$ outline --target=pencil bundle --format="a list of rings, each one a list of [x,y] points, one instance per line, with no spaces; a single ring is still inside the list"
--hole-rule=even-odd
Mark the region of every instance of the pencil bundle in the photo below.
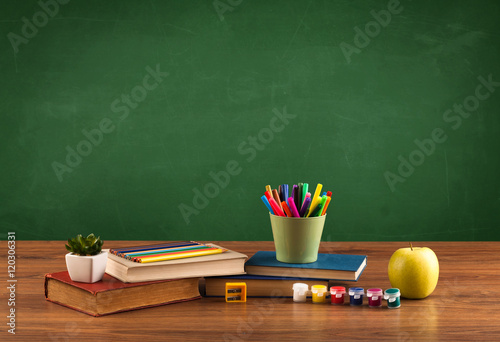
[[[192,241],[181,241],[179,242],[172,242],[161,244],[145,246],[140,246],[110,249],[109,252],[121,257],[135,262],[144,263],[154,262],[201,256],[222,253],[227,250],[210,245],[207,245]]]
[[[327,209],[331,201],[332,195],[332,191],[324,192],[320,195],[323,185],[318,183],[313,196],[308,192],[309,188],[309,183],[299,183],[293,185],[290,194],[288,184],[283,184],[278,186],[278,189],[272,189],[270,185],[266,185],[266,190],[264,194],[261,198],[268,209],[274,215],[286,217],[312,217],[325,215]]]

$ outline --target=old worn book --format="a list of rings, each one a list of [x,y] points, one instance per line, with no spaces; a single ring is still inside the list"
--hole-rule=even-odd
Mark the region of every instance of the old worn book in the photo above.
[[[247,256],[237,252],[228,250],[220,254],[208,255],[187,258],[153,262],[149,263],[138,263],[108,252],[108,261],[106,269],[106,273],[125,282],[135,282],[196,277],[232,275],[245,274],[244,265]]]
[[[286,277],[313,278],[321,279],[340,280],[357,281],[366,266],[367,260],[365,255],[331,254],[319,253],[317,261],[312,263],[300,264],[285,263],[277,261],[275,252],[267,251],[259,251],[248,260],[245,265],[245,269],[248,274],[269,276]]]
[[[293,297],[293,283],[306,283],[310,289],[312,285],[324,285],[328,287],[329,281],[325,279],[314,279],[292,278],[267,276],[249,275],[242,275],[238,276],[212,277],[205,278],[205,296],[225,296],[225,286],[226,282],[245,282],[247,286],[247,297]]]
[[[106,274],[101,281],[94,283],[87,283],[75,282],[71,280],[67,271],[48,274],[45,277],[45,296],[47,300],[85,313],[94,316],[100,316],[120,312],[193,300],[200,298],[198,283],[200,278],[194,278],[146,282],[127,284]]]

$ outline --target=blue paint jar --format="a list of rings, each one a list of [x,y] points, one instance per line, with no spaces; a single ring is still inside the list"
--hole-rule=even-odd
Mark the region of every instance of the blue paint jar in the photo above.
[[[363,304],[364,289],[359,287],[355,287],[353,288],[349,288],[350,304],[350,305],[355,306],[359,306]]]

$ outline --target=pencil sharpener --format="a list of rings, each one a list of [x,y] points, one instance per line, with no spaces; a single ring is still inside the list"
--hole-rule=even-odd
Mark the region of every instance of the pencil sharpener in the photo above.
[[[227,282],[225,286],[225,301],[228,302],[234,303],[239,302],[246,302],[247,292],[247,287],[246,283],[242,282],[234,283]]]

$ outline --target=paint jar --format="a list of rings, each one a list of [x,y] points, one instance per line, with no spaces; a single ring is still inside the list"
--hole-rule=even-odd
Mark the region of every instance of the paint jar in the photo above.
[[[315,303],[325,303],[326,301],[327,290],[327,286],[323,285],[314,285],[311,287],[312,297],[312,302]]]
[[[388,308],[398,308],[401,306],[400,299],[400,290],[397,288],[390,288],[385,291],[384,297],[388,302]]]
[[[382,289],[378,288],[373,288],[367,290],[368,303],[369,307],[381,307],[382,305],[382,301],[383,293]]]
[[[301,283],[294,283],[292,288],[293,290],[293,301],[296,302],[306,302],[307,292],[309,291],[309,287],[307,284]]]
[[[355,287],[353,288],[349,288],[350,304],[350,305],[355,306],[359,306],[363,304],[364,289],[359,287]]]
[[[344,304],[344,300],[346,291],[345,287],[339,286],[333,286],[330,288],[331,298],[331,304],[337,304],[341,305]]]

